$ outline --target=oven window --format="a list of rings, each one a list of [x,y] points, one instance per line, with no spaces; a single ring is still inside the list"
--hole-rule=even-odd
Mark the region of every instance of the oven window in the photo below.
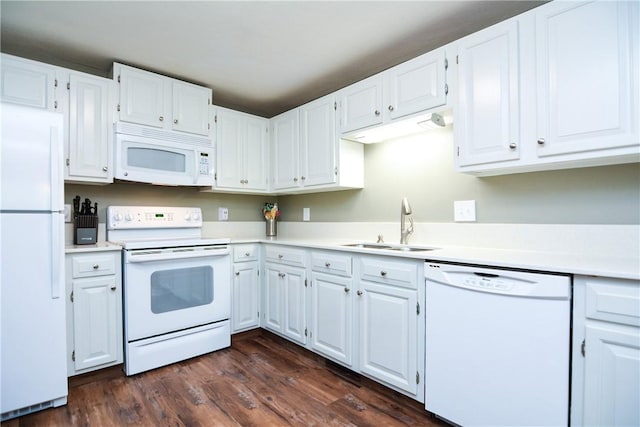
[[[148,169],[182,173],[186,172],[186,155],[172,151],[156,149],[135,147],[127,147],[127,163],[129,167],[134,167]]]
[[[168,312],[209,304],[213,301],[213,270],[211,266],[201,266],[197,267],[152,272],[151,279],[151,311],[156,314]]]

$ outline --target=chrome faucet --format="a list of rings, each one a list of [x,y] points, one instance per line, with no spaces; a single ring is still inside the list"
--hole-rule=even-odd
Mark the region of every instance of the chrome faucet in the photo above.
[[[400,244],[408,244],[408,237],[414,230],[413,220],[411,216],[412,210],[410,205],[406,197],[402,199],[401,208],[401,218],[400,222],[401,232]],[[410,224],[408,228],[406,228],[405,219],[408,215]]]

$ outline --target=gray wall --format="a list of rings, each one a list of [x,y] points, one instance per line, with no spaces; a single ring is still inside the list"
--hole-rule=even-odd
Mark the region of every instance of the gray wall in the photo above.
[[[278,201],[283,221],[302,221],[302,207],[311,208],[311,221],[337,221],[398,222],[401,198],[407,196],[412,206],[416,222],[453,222],[453,200],[476,200],[477,222],[482,223],[620,224],[640,224],[640,164],[630,164],[478,178],[453,172],[452,137],[450,129],[433,131],[418,138],[414,137],[365,146],[365,189],[278,197],[268,196],[230,195],[218,193],[202,193],[195,189],[119,183],[106,186],[65,185],[65,203],[69,203],[76,194],[100,202],[100,222],[104,222],[104,208],[109,205],[155,205],[198,206],[203,207],[205,221],[217,221],[217,207],[228,207],[230,221],[262,221],[261,208],[265,202]]]
[[[294,196],[282,196],[278,199],[284,221],[302,221],[302,207],[311,208],[311,221],[355,221],[378,222],[399,221],[401,198],[407,196],[412,206],[414,219],[419,222],[453,222],[453,200],[476,200],[477,223],[619,224],[640,224],[640,164],[631,164],[507,175],[503,176],[478,178],[453,172],[453,145],[451,129],[430,132],[418,138],[412,137],[365,146],[365,189]]]

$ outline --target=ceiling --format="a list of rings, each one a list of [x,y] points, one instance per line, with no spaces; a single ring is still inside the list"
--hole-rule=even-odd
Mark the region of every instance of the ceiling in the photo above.
[[[215,104],[267,117],[271,117],[495,23],[540,5],[540,1],[80,1],[0,1],[2,52],[108,77],[112,62],[116,61],[210,87],[213,91]]]

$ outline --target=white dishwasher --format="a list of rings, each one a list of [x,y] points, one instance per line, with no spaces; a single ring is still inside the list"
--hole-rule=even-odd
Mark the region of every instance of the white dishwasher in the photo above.
[[[571,276],[425,262],[426,289],[426,336],[425,405],[426,409],[447,421],[464,426],[567,426],[569,413]]]

